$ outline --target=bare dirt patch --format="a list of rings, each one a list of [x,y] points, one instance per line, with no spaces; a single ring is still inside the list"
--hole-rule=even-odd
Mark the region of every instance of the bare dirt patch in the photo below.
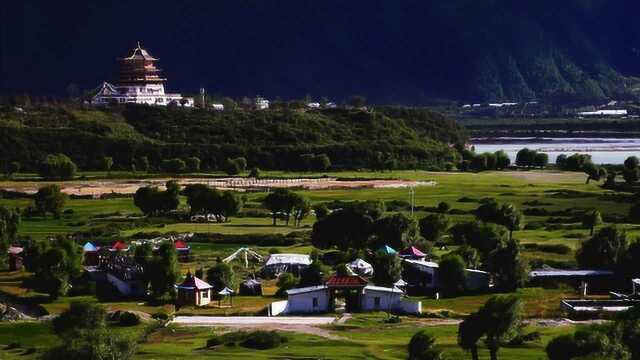
[[[191,184],[204,184],[218,189],[242,191],[253,190],[265,190],[279,188],[292,188],[310,190],[337,189],[386,188],[401,188],[421,186],[436,186],[434,181],[382,180],[341,180],[334,178],[315,178],[279,179],[229,178],[161,178],[159,179],[133,180],[103,180],[71,181],[58,183],[64,193],[71,195],[100,197],[101,195],[114,193],[123,194],[134,194],[140,187],[151,186],[164,187],[167,181],[174,180],[183,186]],[[14,183],[5,190],[24,192],[32,194],[36,192],[40,186],[47,184],[46,182],[26,182],[24,183]]]

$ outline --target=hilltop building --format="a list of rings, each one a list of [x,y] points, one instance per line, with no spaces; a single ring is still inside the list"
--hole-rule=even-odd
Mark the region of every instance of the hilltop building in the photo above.
[[[175,94],[165,93],[165,89],[164,84],[168,79],[161,77],[161,70],[156,67],[156,63],[158,59],[154,57],[138,43],[138,45],[129,56],[119,59],[120,65],[116,80],[114,84],[104,82],[98,89],[96,94],[90,102],[95,105],[123,104],[128,103],[163,106],[174,105],[188,107],[193,107],[194,103],[193,98],[184,97],[180,94]]]

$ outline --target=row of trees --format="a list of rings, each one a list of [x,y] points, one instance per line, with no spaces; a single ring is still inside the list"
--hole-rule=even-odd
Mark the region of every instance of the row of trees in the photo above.
[[[146,215],[159,215],[166,212],[177,209],[180,202],[179,198],[180,188],[177,182],[173,181],[168,181],[166,184],[166,190],[162,191],[156,187],[150,186],[139,188],[134,195],[134,204]]]
[[[263,206],[271,212],[273,220],[273,226],[276,226],[278,218],[283,218],[287,227],[289,224],[292,217],[294,221],[294,225],[299,226],[304,219],[311,213],[311,203],[307,198],[288,189],[284,188],[280,188],[273,191],[266,196],[263,201]]]
[[[498,170],[506,169],[512,163],[508,156],[504,151],[500,150],[493,153],[488,152],[480,154],[476,154],[468,150],[462,150],[462,156],[463,160],[460,165],[460,170],[465,171],[470,170],[475,171]]]
[[[525,148],[519,151],[516,156],[516,165],[523,167],[532,167],[543,168],[547,166],[549,161],[548,154]]]
[[[242,198],[236,193],[232,191],[220,191],[203,184],[195,184],[186,186],[183,192],[186,197],[191,210],[191,214],[213,214],[218,222],[226,222],[229,218],[238,214],[242,208],[243,204]]]

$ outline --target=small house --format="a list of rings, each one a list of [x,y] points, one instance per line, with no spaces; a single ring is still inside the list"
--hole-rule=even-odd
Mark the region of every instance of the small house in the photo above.
[[[188,261],[191,253],[190,245],[189,247],[186,242],[182,240],[178,240],[173,243],[177,252],[179,261],[184,262]]]
[[[322,313],[325,313],[329,311],[331,307],[331,296],[329,288],[325,285],[321,285],[302,288],[291,289],[286,292],[288,297],[286,311],[286,313],[293,314]]]
[[[355,274],[362,276],[369,276],[373,275],[373,266],[367,262],[359,258],[347,264],[347,267],[352,270]]]
[[[178,294],[177,299],[178,305],[183,306],[202,306],[210,304],[211,298],[212,286],[200,279],[188,273],[184,281],[180,284],[176,286]]]
[[[361,311],[401,311],[403,291],[397,288],[391,288],[368,285],[364,289],[361,299]]]
[[[403,266],[402,278],[408,283],[407,287],[407,291],[412,294],[421,294],[423,291],[436,289],[438,285],[437,272],[439,267],[438,263],[421,260],[416,260],[406,259],[402,262]]]
[[[606,293],[620,286],[620,279],[617,279],[613,271],[600,269],[589,269],[567,270],[547,268],[533,270],[529,274],[530,283],[534,286],[549,287],[557,287],[558,284],[565,284],[574,288],[585,288],[592,292],[601,293]]]
[[[84,262],[83,262],[85,266],[97,266],[99,261],[98,250],[91,242],[87,242],[83,247],[83,252]]]
[[[21,270],[23,266],[23,262],[24,248],[20,246],[13,245],[9,247],[8,251],[9,271],[17,271]]]
[[[281,274],[287,272],[292,273],[299,276],[302,270],[306,269],[312,262],[309,255],[301,254],[271,254],[261,271],[262,276],[268,278],[278,277]]]

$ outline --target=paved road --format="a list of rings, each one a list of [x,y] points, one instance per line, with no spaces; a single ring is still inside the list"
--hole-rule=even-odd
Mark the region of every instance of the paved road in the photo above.
[[[215,325],[226,326],[241,326],[264,325],[326,325],[335,321],[335,317],[258,317],[242,316],[232,317],[210,316],[178,316],[171,322],[179,325],[204,326],[211,326]]]

